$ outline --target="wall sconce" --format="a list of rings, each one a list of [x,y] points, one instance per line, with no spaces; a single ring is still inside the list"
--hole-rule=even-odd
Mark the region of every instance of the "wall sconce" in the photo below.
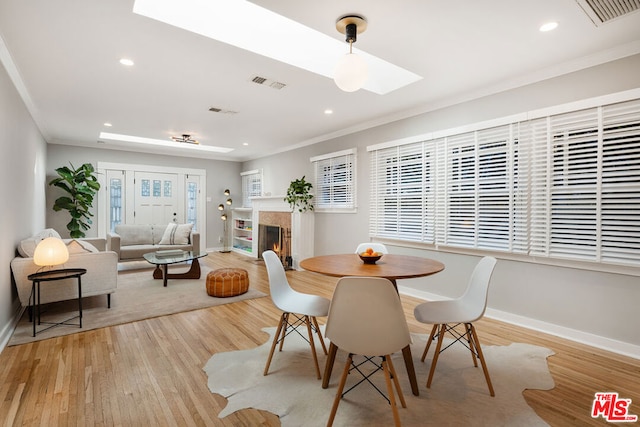
[[[33,260],[36,265],[44,267],[51,267],[62,264],[68,261],[69,257],[68,249],[64,242],[60,239],[55,237],[47,237],[38,244],[35,250]]]
[[[338,19],[336,23],[336,29],[347,37],[345,41],[349,43],[349,52],[340,59],[335,67],[334,76],[334,80],[337,86],[342,90],[348,92],[353,92],[358,90],[364,86],[368,77],[368,67],[366,61],[360,56],[352,52],[352,45],[357,41],[357,34],[365,31],[367,27],[367,22],[362,16],[354,15],[347,15]]]

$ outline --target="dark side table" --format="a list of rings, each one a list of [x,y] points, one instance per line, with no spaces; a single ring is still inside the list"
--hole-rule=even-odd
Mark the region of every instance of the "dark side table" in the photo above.
[[[28,280],[32,281],[32,290],[29,302],[32,312],[35,307],[35,313],[32,313],[33,327],[33,337],[36,337],[36,323],[39,325],[43,323],[51,325],[37,332],[44,331],[58,325],[70,325],[82,327],[82,304],[81,281],[81,276],[85,274],[87,270],[82,268],[69,268],[63,269],[43,271],[34,273],[28,276]],[[67,279],[72,279],[77,278],[78,294],[78,315],[65,320],[61,322],[41,322],[40,303],[40,287],[42,282],[52,282]],[[79,323],[68,323],[77,318],[79,319]]]

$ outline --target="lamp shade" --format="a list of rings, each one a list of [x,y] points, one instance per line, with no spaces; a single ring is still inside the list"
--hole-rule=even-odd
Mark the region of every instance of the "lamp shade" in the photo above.
[[[352,53],[348,53],[340,58],[336,65],[334,73],[334,80],[337,86],[342,90],[348,92],[353,92],[358,90],[363,87],[367,80],[368,76],[368,67],[366,61],[359,55]]]
[[[34,253],[34,264],[41,266],[53,266],[66,263],[69,258],[69,254],[68,249],[64,242],[60,239],[55,237],[47,237],[40,242],[37,246]]]

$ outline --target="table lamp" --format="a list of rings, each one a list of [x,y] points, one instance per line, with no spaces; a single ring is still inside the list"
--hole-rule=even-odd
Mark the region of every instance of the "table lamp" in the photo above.
[[[55,237],[47,237],[38,244],[35,250],[33,259],[36,265],[44,267],[46,266],[51,267],[65,263],[69,258],[69,254],[68,249],[64,242],[60,239]]]

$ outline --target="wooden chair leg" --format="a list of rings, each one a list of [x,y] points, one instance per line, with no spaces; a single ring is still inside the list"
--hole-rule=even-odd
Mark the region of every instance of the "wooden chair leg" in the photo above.
[[[352,361],[353,354],[349,354],[338,386],[331,411],[329,419],[327,423],[327,427],[331,427],[335,418],[338,406],[342,397],[342,395]]]
[[[319,325],[315,316],[311,317],[311,318],[315,326],[317,335],[318,335],[319,339],[325,355],[327,355],[328,354],[326,346]]]
[[[430,370],[426,387],[430,389],[430,387],[437,362],[442,345],[444,336],[446,329],[447,324],[441,324],[440,328],[437,345],[435,351]]]
[[[389,399],[393,414],[395,425],[397,427],[401,426],[401,424],[397,406],[395,399],[395,394],[392,383],[390,369],[388,365],[390,357],[391,356],[387,355],[383,356],[382,365]]]
[[[478,366],[477,362],[476,353],[476,347],[473,339],[472,338],[471,330],[472,324],[470,323],[465,323],[465,332],[467,339],[468,346],[469,346],[473,361],[474,367]]]
[[[263,375],[266,376],[268,372],[272,359],[278,339],[285,323],[285,312],[281,316],[279,324],[276,332],[274,336],[268,359],[266,363]]]
[[[282,351],[287,331],[289,327],[289,312],[284,312],[283,315],[284,322],[284,326],[282,330],[282,335],[280,340],[279,351]]]
[[[317,379],[321,379],[321,375],[317,356],[315,346],[313,332],[311,327],[311,323],[310,316],[305,315],[304,320],[307,328],[311,350],[313,358],[315,365],[317,375]]]
[[[401,404],[403,408],[406,408],[406,402],[401,388],[399,382],[394,365],[390,357],[388,357],[388,366],[394,382]]]
[[[439,325],[433,325],[431,332],[426,344],[425,349],[423,353],[421,358],[421,362],[424,362],[425,358],[430,347],[431,343]]]
[[[470,324],[470,328],[475,347],[478,353],[478,357],[480,360],[483,370],[484,374],[491,396],[495,396],[494,390],[491,382],[488,370],[486,364],[477,335],[474,325]]]

